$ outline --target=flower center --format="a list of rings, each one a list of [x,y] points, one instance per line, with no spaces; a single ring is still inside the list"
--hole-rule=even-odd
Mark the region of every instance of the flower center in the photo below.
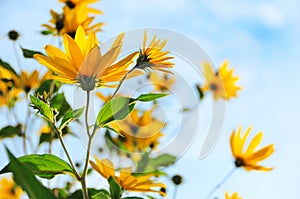
[[[75,37],[76,32],[68,32],[67,34],[74,39]]]
[[[9,39],[10,39],[14,41],[16,41],[18,39],[19,35],[19,33],[17,31],[13,30],[9,31],[8,34]]]
[[[141,51],[140,51],[138,59],[136,61],[136,65],[135,67],[140,69],[144,69],[152,66],[153,65],[150,61],[150,57],[149,59],[148,56],[145,52],[143,55]]]
[[[64,20],[62,19],[58,19],[55,24],[56,30],[59,32],[63,29],[64,25]]]
[[[218,85],[214,83],[212,83],[209,85],[209,89],[213,91],[217,91],[218,89]]]
[[[25,93],[29,93],[30,89],[31,91],[31,86],[24,86],[23,88],[25,92]]]
[[[77,79],[79,82],[82,89],[86,91],[90,91],[94,89],[95,88],[96,80],[95,82],[95,78],[96,77],[92,76],[79,75],[79,78]]]
[[[71,9],[75,8],[77,6],[71,1],[69,0],[65,2],[67,6]]]
[[[182,182],[182,177],[180,175],[176,175],[172,177],[172,180],[175,185],[180,185]]]
[[[237,167],[241,167],[245,166],[245,163],[243,159],[241,158],[236,158],[235,163],[236,168]]]

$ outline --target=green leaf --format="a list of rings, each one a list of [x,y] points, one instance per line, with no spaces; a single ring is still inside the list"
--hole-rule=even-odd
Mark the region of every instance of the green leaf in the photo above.
[[[31,103],[32,103],[34,108],[38,109],[38,110],[43,117],[50,122],[53,123],[53,117],[54,117],[53,113],[53,109],[46,103],[32,95],[30,97]]]
[[[145,199],[141,197],[137,197],[133,196],[134,197],[126,197],[121,199]]]
[[[147,102],[152,101],[166,96],[169,94],[157,93],[151,93],[147,94],[143,94],[136,98],[136,100],[143,102]]]
[[[110,199],[110,196],[101,192],[97,193],[97,194],[92,196],[92,199]]]
[[[68,111],[64,116],[61,122],[59,129],[63,129],[66,126],[71,122],[77,119],[81,116],[84,111],[85,107],[84,107],[77,109]]]
[[[202,100],[204,97],[205,96],[203,90],[202,92],[201,86],[197,84],[196,87],[197,90],[199,95],[199,99]]]
[[[35,94],[40,94],[41,96],[44,92],[49,93],[50,91],[51,85],[53,81],[54,84],[53,93],[56,93],[59,89],[61,85],[61,83],[57,81],[53,80],[47,80],[43,82],[40,86],[35,92]]]
[[[33,155],[29,155],[23,156],[18,158],[18,162],[19,161],[25,166],[34,174],[42,178],[51,179],[56,175],[61,174],[73,174],[73,171],[70,165],[66,162],[58,157],[51,154],[46,154],[42,155],[32,154]],[[8,165],[3,168],[0,172],[0,174],[6,173],[12,171],[11,164],[10,162]]]
[[[39,54],[43,55],[44,54],[40,52],[27,49],[21,47],[23,54],[24,57],[27,58],[33,58],[34,53],[35,54]]]
[[[102,196],[109,196],[109,192],[103,189],[99,190],[92,188],[88,188],[88,194],[90,199],[98,199],[97,197],[95,198],[93,197],[101,193],[102,194],[104,195]],[[80,189],[78,190],[77,190],[71,194],[71,195],[66,198],[67,199],[80,199],[84,198],[82,196],[82,190]],[[102,198],[100,199],[107,199],[104,197]],[[109,197],[107,198],[109,199]]]
[[[56,198],[53,193],[49,189],[45,187],[38,181],[30,170],[24,165],[6,148],[6,150],[10,160],[10,168],[14,175],[14,181],[22,187],[27,193],[30,199],[39,199],[43,198],[44,199],[56,199]]]
[[[0,60],[0,65],[4,67],[6,69],[12,72],[16,75],[19,76],[10,64],[6,62],[1,59]]]
[[[16,125],[18,126],[9,126],[3,127],[0,131],[0,140],[6,138],[11,138],[15,136],[22,136],[23,134],[21,130],[21,125]]]
[[[58,113],[58,115],[56,117],[57,121],[58,120],[64,116],[68,111],[72,110],[71,107],[67,101],[65,97],[64,93],[60,93],[56,95],[51,99],[50,104],[51,107],[57,109]]]
[[[138,163],[136,171],[139,172],[144,172],[146,167],[147,167],[148,164],[150,159],[149,157],[149,153],[144,153],[142,157],[141,158],[141,159]]]
[[[108,179],[108,182],[110,186],[110,191],[111,199],[120,199],[121,197],[121,189],[120,185],[116,182],[115,181],[113,177],[111,175]]]
[[[169,154],[163,154],[155,158],[149,158],[148,163],[144,171],[146,172],[150,171],[149,172],[157,170],[162,167],[166,167],[170,165],[175,163],[176,159],[176,157]]]
[[[44,30],[40,32],[42,35],[48,35],[53,34],[53,31],[51,30]]]
[[[119,120],[123,119],[133,110],[135,103],[131,98],[121,96],[121,97],[114,98],[114,99],[106,103],[100,111],[97,117],[96,124],[96,125],[101,126],[115,120]]]

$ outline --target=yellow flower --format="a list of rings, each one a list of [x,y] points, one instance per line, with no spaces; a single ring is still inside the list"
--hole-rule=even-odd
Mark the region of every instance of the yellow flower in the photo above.
[[[75,36],[76,31],[79,26],[82,26],[84,30],[86,33],[97,32],[101,31],[101,27],[103,26],[103,23],[97,23],[92,25],[93,21],[94,21],[94,17],[91,17],[87,16],[87,14],[88,8],[84,6],[80,6],[75,9],[71,9],[67,7],[63,7],[63,14],[59,14],[51,9],[50,11],[52,18],[49,22],[50,22],[50,25],[46,24],[42,24],[42,26],[46,27],[48,30],[52,31],[54,35],[59,35],[63,36],[65,33],[74,38]]]
[[[72,9],[76,9],[80,6],[86,6],[86,8],[88,4],[92,4],[93,3],[98,2],[98,0],[58,0],[61,2],[65,3],[68,8]],[[88,12],[90,13],[97,14],[102,14],[104,13],[100,10],[92,8],[88,8]]]
[[[229,196],[228,192],[226,192],[225,197],[225,199],[243,199],[237,195],[239,194],[235,192],[235,194],[234,192],[232,196]]]
[[[110,160],[106,159],[99,160],[96,156],[95,158],[96,162],[95,163],[91,161],[90,162],[91,166],[99,173],[105,178],[108,179],[111,175],[117,183],[121,186],[123,190],[137,192],[151,192],[158,193],[164,196],[166,196],[166,194],[164,190],[166,189],[166,185],[165,184],[156,182],[152,180],[149,179],[155,175],[153,174],[149,174],[136,176],[132,175],[132,168],[130,167],[125,168],[121,168],[118,177],[115,173],[114,165],[113,164]]]
[[[49,134],[53,131],[52,130],[49,126],[50,125],[43,125],[40,130],[39,134],[41,135],[42,134]]]
[[[171,86],[175,83],[175,79],[174,77],[170,77],[167,73],[163,73],[162,75],[159,75],[157,72],[153,71],[150,74],[149,79],[153,85],[156,91],[168,91]]]
[[[12,179],[10,179],[3,177],[5,178],[0,179],[0,199],[20,199],[23,193],[23,192],[20,186],[17,186]]]
[[[225,61],[217,72],[215,72],[210,64],[206,62],[203,63],[204,69],[204,75],[206,83],[204,87],[202,88],[202,92],[211,91],[215,100],[217,100],[220,98],[227,100],[229,100],[229,99],[237,96],[237,92],[242,88],[240,87],[235,85],[236,81],[240,78],[236,76],[233,76],[233,69],[228,69],[228,66],[229,62]]]
[[[147,39],[147,35],[145,31],[144,33],[144,39],[142,48],[140,51],[138,59],[137,58],[136,68],[140,69],[144,69],[151,68],[155,70],[159,70],[164,72],[171,73],[170,71],[166,70],[166,68],[172,68],[174,65],[174,63],[168,62],[168,60],[174,58],[174,57],[167,55],[171,52],[167,51],[162,51],[165,46],[167,42],[167,40],[161,41],[160,39],[156,40],[156,34],[153,38],[148,47],[146,47]]]
[[[48,45],[45,48],[47,56],[36,54],[33,56],[43,65],[58,74],[49,76],[49,78],[69,84],[79,84],[83,90],[89,91],[95,88],[95,86],[112,86],[108,83],[114,82],[118,82],[127,72],[126,68],[132,63],[136,53],[132,53],[117,63],[113,64],[120,54],[124,33],[119,35],[109,50],[103,55],[101,55],[97,39],[95,33],[90,33],[86,39],[84,29],[80,26],[77,30],[74,41],[69,35],[65,34],[63,38],[64,47],[66,52],[64,52],[54,46]]]
[[[22,87],[25,92],[25,93],[29,93],[31,89],[33,89],[39,87],[43,81],[45,81],[47,76],[52,74],[52,72],[50,71],[46,72],[44,76],[41,78],[39,78],[39,74],[37,70],[35,70],[30,74],[26,71],[22,70],[21,73],[21,81]]]
[[[110,126],[122,135],[114,140],[117,143],[124,145],[128,151],[134,152],[139,151],[146,151],[150,149],[155,149],[159,143],[159,138],[164,135],[159,131],[165,127],[165,123],[159,120],[155,119],[151,116],[154,109],[147,110],[139,117],[139,111],[135,109],[131,112],[132,113],[123,120],[115,121],[110,123]]]
[[[246,150],[245,147],[245,143],[252,128],[253,127],[249,127],[246,131],[246,132],[242,137],[241,135],[242,127],[240,126],[237,131],[237,132],[233,131],[230,138],[230,142],[232,154],[235,158],[235,163],[236,167],[242,167],[248,171],[254,170],[265,171],[269,171],[273,169],[274,168],[270,168],[258,165],[259,162],[269,157],[274,151],[274,145],[272,144],[269,145],[264,147],[259,150],[256,150],[256,149],[262,140],[263,133],[261,132],[255,135],[255,136],[249,144]]]

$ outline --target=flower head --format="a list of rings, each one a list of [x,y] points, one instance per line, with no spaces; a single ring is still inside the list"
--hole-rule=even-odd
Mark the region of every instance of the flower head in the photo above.
[[[168,91],[171,86],[175,83],[175,78],[170,76],[169,74],[165,73],[159,75],[157,72],[153,71],[152,71],[149,76],[149,79],[153,85],[156,91],[165,92],[163,91]]]
[[[81,6],[86,6],[87,8],[88,4],[92,4],[93,3],[98,2],[98,0],[58,0],[61,2],[65,3],[66,6],[64,7],[68,7],[70,9],[76,9]],[[100,10],[93,8],[88,8],[88,13],[98,14],[102,14],[104,13]]]
[[[237,96],[237,92],[242,88],[240,87],[235,85],[236,81],[240,78],[236,76],[233,76],[233,69],[228,69],[228,61],[225,61],[217,72],[214,71],[211,65],[207,62],[206,61],[203,65],[204,69],[204,75],[206,83],[204,87],[202,88],[202,92],[211,91],[215,100],[217,100],[220,98],[227,100]]]
[[[132,63],[136,53],[131,54],[114,64],[120,53],[122,47],[122,43],[124,35],[123,33],[118,36],[109,50],[102,56],[95,33],[90,33],[86,39],[84,29],[80,26],[76,31],[76,35],[74,41],[70,36],[66,34],[63,37],[65,52],[51,45],[47,45],[45,49],[48,56],[36,54],[34,56],[40,63],[56,73],[56,75],[50,75],[49,78],[70,84],[80,84],[81,88],[88,91],[100,86],[112,86],[108,83],[117,82],[127,73],[126,68]]]
[[[10,179],[3,177],[5,178],[0,179],[0,198],[3,199],[20,199],[23,193],[23,192],[20,186],[17,186],[12,179]]]
[[[241,136],[242,127],[239,127],[237,131],[238,132],[233,131],[230,138],[230,142],[232,154],[235,158],[235,163],[236,167],[242,167],[248,171],[254,170],[265,171],[269,171],[273,169],[274,168],[263,167],[265,166],[258,165],[259,162],[269,157],[274,151],[274,145],[272,144],[266,146],[258,150],[256,150],[256,149],[262,140],[263,133],[261,132],[255,135],[255,136],[251,141],[246,149],[245,148],[245,144],[249,134],[252,128],[250,127],[248,128],[243,136]]]
[[[96,156],[95,158],[96,162],[90,161],[91,166],[99,173],[105,178],[108,179],[109,177],[113,177],[116,182],[121,186],[123,190],[137,192],[151,192],[158,193],[164,196],[167,194],[162,190],[166,190],[166,186],[165,184],[156,182],[150,179],[150,178],[154,176],[154,174],[150,174],[140,175],[136,176],[132,174],[132,167],[122,168],[121,167],[119,175],[116,175],[113,163],[110,160],[106,159],[99,160]]]
[[[165,69],[169,68],[172,68],[175,64],[168,61],[169,60],[175,57],[167,55],[171,52],[167,51],[162,51],[165,46],[167,42],[167,40],[161,41],[160,39],[156,40],[156,34],[153,38],[148,47],[146,47],[147,39],[147,35],[145,31],[144,34],[144,39],[142,48],[140,51],[138,59],[137,58],[136,68],[143,69],[152,68],[150,69],[159,70],[165,72],[172,73],[169,71]]]
[[[59,35],[63,36],[65,33],[74,38],[75,36],[76,31],[79,26],[83,26],[82,27],[86,33],[96,32],[101,31],[101,27],[103,26],[103,23],[100,23],[92,24],[94,20],[94,17],[90,17],[87,15],[88,11],[87,7],[83,5],[84,6],[79,6],[75,9],[71,9],[67,6],[63,8],[63,12],[64,13],[60,14],[52,10],[50,10],[50,11],[52,18],[49,22],[50,22],[50,25],[46,24],[41,25],[45,27],[49,30],[55,35]]]
[[[13,30],[9,31],[7,35],[10,40],[14,41],[18,40],[19,36],[20,36],[18,32],[16,30]]]
[[[229,192],[226,192],[225,197],[225,199],[243,199],[237,195],[239,194],[235,192],[235,194],[234,192],[231,196],[227,193]]]
[[[147,110],[139,117],[139,111],[135,109],[131,112],[132,113],[123,120],[115,121],[110,123],[110,126],[121,134],[119,137],[114,140],[117,143],[124,145],[127,150],[131,152],[135,152],[146,151],[150,149],[154,149],[158,146],[159,142],[159,138],[163,136],[161,132],[165,125],[165,123],[161,121],[156,119],[151,116],[154,109]]]

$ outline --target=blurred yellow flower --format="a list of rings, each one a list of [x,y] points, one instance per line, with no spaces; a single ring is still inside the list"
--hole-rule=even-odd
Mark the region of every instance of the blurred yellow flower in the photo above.
[[[167,42],[167,40],[161,41],[160,39],[156,40],[156,34],[153,38],[148,47],[146,47],[147,39],[147,35],[145,31],[144,33],[144,39],[142,48],[140,51],[138,59],[137,58],[136,68],[141,69],[146,69],[151,68],[155,70],[159,70],[164,72],[171,73],[170,71],[166,70],[166,69],[174,67],[174,63],[167,61],[175,57],[167,55],[171,52],[167,51],[162,51],[165,46]]]
[[[229,63],[228,61],[224,61],[224,62],[220,68],[216,73],[213,68],[208,62],[204,62],[203,64],[204,70],[203,72],[206,83],[204,87],[202,88],[202,92],[211,91],[213,96],[216,101],[220,98],[227,100],[237,96],[237,92],[242,88],[240,87],[235,85],[236,81],[240,78],[237,76],[233,76],[233,69],[228,69],[228,65]]]
[[[95,87],[104,86],[111,87],[110,82],[118,82],[127,72],[126,68],[133,62],[133,59],[137,53],[133,53],[118,62],[113,64],[118,57],[121,51],[124,33],[120,34],[116,39],[110,49],[103,55],[101,55],[100,49],[95,33],[90,33],[86,39],[84,29],[80,26],[77,30],[74,41],[69,35],[65,34],[63,38],[64,47],[66,52],[64,52],[54,46],[48,45],[45,48],[47,56],[36,54],[34,56],[40,63],[56,73],[58,75],[50,75],[49,78],[69,84],[79,84],[83,90],[89,91],[94,89]]]
[[[152,117],[152,113],[154,108],[146,111],[139,117],[139,110],[133,110],[130,115],[123,120],[115,121],[110,123],[110,127],[114,129],[122,135],[118,136],[114,141],[118,144],[121,144],[126,147],[127,150],[131,152],[146,151],[150,149],[154,149],[158,146],[159,142],[159,138],[163,136],[161,130],[165,127],[165,123]]]
[[[3,177],[5,178],[0,179],[0,199],[20,199],[23,194],[23,192],[20,186],[16,185],[12,179],[10,179]]]
[[[247,149],[243,149],[245,148],[245,144],[252,127],[248,128],[243,136],[241,136],[242,127],[240,126],[237,131],[238,132],[233,131],[230,138],[230,142],[232,154],[235,158],[235,166],[238,167],[242,167],[246,170],[249,171],[254,170],[265,171],[269,171],[273,169],[274,168],[270,168],[258,165],[259,162],[269,157],[274,151],[274,145],[272,144],[268,145],[264,147],[259,150],[256,150],[256,149],[262,140],[263,133],[261,132],[255,135],[255,136],[251,141],[248,146]]]
[[[33,89],[39,87],[42,82],[46,80],[46,77],[52,74],[52,72],[50,71],[46,72],[44,76],[41,78],[39,78],[39,74],[37,70],[35,70],[30,74],[26,71],[22,70],[21,73],[21,83],[22,87],[25,92],[25,93],[29,93],[31,89]]]
[[[225,199],[243,199],[237,195],[239,194],[235,192],[235,194],[234,192],[231,196],[227,193],[229,192],[226,192],[225,197]]]
[[[63,36],[65,33],[74,38],[75,36],[76,31],[79,26],[82,26],[84,30],[86,33],[97,32],[101,31],[101,27],[103,26],[103,23],[100,23],[92,24],[94,20],[94,17],[91,17],[87,16],[87,14],[88,8],[84,6],[80,6],[75,9],[71,9],[68,7],[64,7],[63,10],[63,14],[59,14],[51,9],[50,11],[52,18],[49,22],[50,22],[50,25],[46,24],[42,24],[42,26],[46,27],[48,30],[52,31],[54,35],[59,35]]]
[[[137,192],[149,192],[158,193],[162,195],[162,196],[166,196],[166,194],[164,190],[166,189],[166,185],[162,183],[156,182],[152,180],[149,179],[154,176],[156,175],[152,174],[148,174],[135,176],[132,173],[132,168],[130,167],[125,168],[121,168],[118,176],[116,175],[114,166],[112,162],[110,160],[106,159],[99,160],[96,156],[95,158],[96,162],[90,161],[91,166],[99,173],[105,178],[108,179],[111,175],[117,183],[122,187],[122,190]]]
[[[162,91],[160,92],[168,91],[171,86],[175,83],[175,77],[170,77],[170,75],[166,73],[163,73],[159,75],[156,71],[152,71],[150,74],[149,79],[153,85],[156,91]]]
[[[90,4],[95,3],[99,1],[100,0],[59,0],[59,2],[65,3],[68,8],[72,9],[76,9],[81,6],[86,6],[87,8],[88,4]],[[88,8],[88,13],[98,14],[102,14],[104,13],[100,10],[93,8]]]

